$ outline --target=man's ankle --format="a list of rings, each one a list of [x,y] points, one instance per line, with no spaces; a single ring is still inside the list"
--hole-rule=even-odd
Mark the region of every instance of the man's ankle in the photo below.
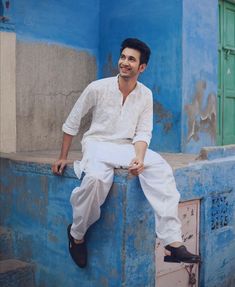
[[[74,239],[74,243],[77,244],[82,244],[84,242],[84,238],[80,240]]]
[[[177,248],[183,245],[182,242],[175,241],[177,242],[173,242],[168,245],[175,248]]]

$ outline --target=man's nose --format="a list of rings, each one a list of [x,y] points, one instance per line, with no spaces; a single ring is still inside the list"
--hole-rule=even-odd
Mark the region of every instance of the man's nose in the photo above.
[[[123,60],[123,64],[128,65],[129,63],[128,59],[126,58],[124,59]]]

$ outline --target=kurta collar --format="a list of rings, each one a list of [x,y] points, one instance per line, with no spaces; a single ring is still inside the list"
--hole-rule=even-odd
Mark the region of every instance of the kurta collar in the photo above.
[[[132,94],[133,95],[137,94],[140,88],[140,84],[137,80],[137,83],[135,89],[128,95]],[[115,89],[116,89],[121,93],[120,89],[119,88],[118,80],[119,78],[119,73],[116,77],[115,84]]]

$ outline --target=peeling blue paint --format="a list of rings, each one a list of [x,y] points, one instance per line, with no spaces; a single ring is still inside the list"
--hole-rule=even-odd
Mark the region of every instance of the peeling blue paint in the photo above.
[[[116,176],[108,198],[103,206],[100,220],[88,230],[87,237],[89,256],[89,266],[84,270],[78,268],[69,257],[66,227],[72,220],[71,208],[69,200],[72,189],[80,184],[71,167],[67,168],[66,172],[63,177],[58,177],[51,174],[50,165],[44,164],[28,163],[6,160],[1,160],[0,198],[1,202],[1,210],[0,225],[7,226],[13,230],[15,237],[15,256],[26,261],[31,261],[37,265],[36,279],[38,286],[61,286],[72,287],[77,284],[88,287],[101,286],[116,287],[126,286],[129,281],[134,286],[153,286],[155,270],[154,265],[154,247],[155,237],[152,210],[145,199],[138,183],[133,179],[128,179],[126,171],[119,172]],[[8,185],[2,183],[2,178],[9,178]],[[136,222],[138,226],[139,237],[136,237]],[[136,207],[138,205],[138,213]]]
[[[207,84],[203,92],[202,107],[204,111],[210,94],[217,95],[217,51],[218,41],[217,37],[218,21],[218,1],[214,0],[204,1],[193,1],[187,0],[182,2],[183,8],[183,21],[182,64],[183,68],[182,85],[182,108],[184,109],[187,104],[192,104],[196,86],[199,81],[203,81]],[[215,145],[215,131],[213,130],[206,131],[199,128],[199,132],[195,131],[198,138],[189,140],[188,138],[189,132],[192,127],[188,122],[188,115],[186,111],[182,113],[181,125],[182,125],[182,144],[181,151],[187,153],[195,153],[199,152],[200,148],[204,146],[210,146]],[[196,106],[193,111],[197,113]],[[211,137],[211,133],[213,133],[214,137]],[[199,118],[200,114],[196,114]]]
[[[155,243],[153,212],[143,195],[138,179],[134,177],[128,177],[127,171],[117,170],[112,188],[106,202],[102,208],[102,215],[99,221],[89,229],[87,236],[89,252],[89,267],[84,270],[78,269],[71,260],[68,254],[67,247],[66,228],[72,217],[69,201],[71,190],[80,183],[70,166],[62,178],[51,175],[50,166],[46,164],[27,163],[1,159],[0,199],[1,205],[0,224],[13,230],[15,239],[14,250],[17,257],[26,261],[32,260],[37,266],[36,280],[40,286],[65,286],[69,287],[82,282],[86,287],[103,286],[154,286],[154,241]],[[212,287],[217,286],[234,286],[235,278],[233,270],[235,263],[234,253],[235,247],[235,214],[234,210],[235,202],[235,156],[207,161],[200,161],[185,167],[176,170],[175,174],[177,186],[181,193],[181,201],[200,199],[200,251],[203,262],[200,269],[200,286]],[[219,221],[223,223],[224,215],[224,206],[229,217],[227,223],[213,228],[214,208],[217,208],[217,216]]]

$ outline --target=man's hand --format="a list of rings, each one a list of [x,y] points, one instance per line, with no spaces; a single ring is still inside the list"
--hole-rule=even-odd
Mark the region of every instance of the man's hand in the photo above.
[[[136,158],[133,159],[130,164],[128,170],[132,175],[137,176],[144,170],[144,164],[142,160],[136,157]]]
[[[69,161],[66,159],[58,159],[52,166],[51,168],[53,173],[57,175],[62,175],[63,172],[66,166]]]
[[[51,169],[54,174],[58,175],[62,175],[63,171],[66,166],[70,161],[67,160],[68,153],[72,142],[73,136],[65,133],[63,135],[63,141],[61,149],[61,152],[58,160],[52,165]]]

